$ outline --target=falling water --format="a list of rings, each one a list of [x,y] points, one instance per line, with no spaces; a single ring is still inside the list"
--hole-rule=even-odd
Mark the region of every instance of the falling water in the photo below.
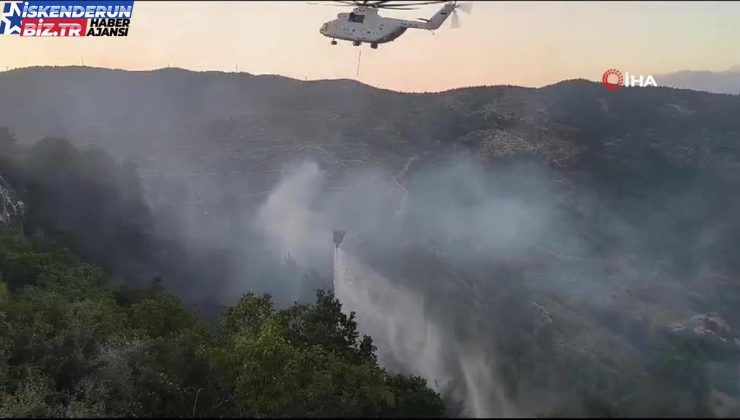
[[[335,247],[334,262],[334,293],[340,301],[345,312],[354,311],[357,315],[358,326],[362,332],[371,336],[378,347],[378,360],[385,368],[400,370],[423,377],[434,390],[442,394],[450,390],[453,385],[452,371],[460,372],[465,396],[466,415],[474,417],[513,416],[515,411],[507,404],[500,386],[493,375],[493,368],[488,364],[491,355],[469,346],[465,346],[450,338],[425,314],[424,301],[419,295],[392,284],[389,280],[365,266],[358,260]]]
[[[385,365],[402,365],[417,374],[423,374],[430,384],[443,385],[447,379],[443,369],[440,350],[443,346],[440,331],[431,323],[424,321],[423,303],[411,293],[393,286],[384,278],[366,267],[340,249],[335,249],[335,275],[334,280],[335,294],[342,303],[344,311],[356,311],[358,318],[358,325],[363,332],[373,337],[379,348],[378,355],[379,361]]]
[[[401,199],[399,208],[396,213],[396,217],[401,217],[405,215],[408,199],[408,191],[404,189]]]

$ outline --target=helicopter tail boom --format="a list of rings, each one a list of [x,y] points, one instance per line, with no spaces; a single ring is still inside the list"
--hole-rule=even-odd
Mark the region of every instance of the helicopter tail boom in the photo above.
[[[438,29],[455,10],[456,6],[454,2],[447,2],[442,8],[429,19],[425,19],[421,25],[421,29],[434,30]]]

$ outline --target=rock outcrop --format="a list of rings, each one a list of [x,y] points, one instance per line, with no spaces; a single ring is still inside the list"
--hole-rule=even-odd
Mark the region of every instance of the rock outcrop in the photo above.
[[[18,223],[23,220],[24,206],[23,202],[19,200],[8,183],[0,175],[0,224]]]

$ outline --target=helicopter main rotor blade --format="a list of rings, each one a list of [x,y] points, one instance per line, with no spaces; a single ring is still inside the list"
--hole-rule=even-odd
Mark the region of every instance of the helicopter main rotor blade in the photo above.
[[[418,8],[398,5],[388,5],[386,6],[377,6],[378,9],[401,10],[415,10]]]
[[[394,6],[411,6],[420,5],[433,4],[444,3],[444,0],[436,0],[414,1],[403,1],[383,0],[372,3],[373,5]]]
[[[378,7],[378,9],[395,10],[418,10],[415,8],[395,7]]]
[[[419,1],[403,2],[398,5],[407,6],[412,6],[425,5],[436,4],[445,3],[445,1],[435,0],[437,1]]]
[[[375,0],[377,1],[365,0],[339,0],[333,2],[345,5],[375,8],[391,8],[396,9],[400,7],[405,7],[423,5],[444,3],[444,0],[411,1]]]
[[[379,6],[389,2],[388,0],[378,0],[374,1],[366,0],[361,1],[357,0],[340,0],[334,2],[354,6],[371,7],[371,8]]]
[[[341,7],[347,7],[346,5],[340,4],[333,4],[321,3],[309,2],[306,4],[310,5],[319,6]]]

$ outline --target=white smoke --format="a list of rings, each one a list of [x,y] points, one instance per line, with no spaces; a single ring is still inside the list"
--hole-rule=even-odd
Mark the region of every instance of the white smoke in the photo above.
[[[315,162],[305,161],[285,172],[282,180],[270,195],[258,212],[255,221],[256,228],[263,233],[271,249],[279,256],[290,255],[300,266],[305,266],[323,255],[328,255],[331,251],[330,244],[327,238],[327,232],[331,232],[331,227],[324,223],[324,218],[312,209],[315,198],[320,194],[324,179],[324,175]]]
[[[491,355],[484,352],[479,348],[464,346],[458,343],[454,348],[465,380],[465,406],[473,417],[516,417],[522,415],[516,407],[508,401],[504,394],[502,386],[493,374],[494,368],[491,363]]]
[[[308,268],[331,258],[333,245],[331,238],[331,229],[347,229],[348,233],[342,245],[346,251],[363,240],[380,245],[388,255],[401,254],[400,242],[421,245],[433,242],[441,247],[449,260],[464,261],[476,258],[490,259],[520,252],[540,240],[551,215],[549,199],[541,182],[543,178],[529,170],[523,172],[524,180],[516,174],[506,173],[490,176],[468,158],[462,157],[445,166],[436,166],[409,180],[408,189],[400,187],[391,175],[376,170],[342,176],[342,183],[330,186],[316,162],[304,162],[289,168],[258,212],[254,225],[264,236],[276,256],[291,255],[300,266]],[[389,369],[422,376],[440,394],[462,399],[468,417],[513,416],[521,413],[507,401],[496,373],[494,350],[473,341],[458,342],[447,326],[435,323],[433,313],[439,316],[442,302],[426,301],[422,293],[402,286],[401,281],[380,274],[344,251],[335,250],[334,283],[335,293],[346,311],[355,311],[360,332],[372,336],[378,348],[379,362]],[[521,188],[531,192],[529,196],[520,194]]]

